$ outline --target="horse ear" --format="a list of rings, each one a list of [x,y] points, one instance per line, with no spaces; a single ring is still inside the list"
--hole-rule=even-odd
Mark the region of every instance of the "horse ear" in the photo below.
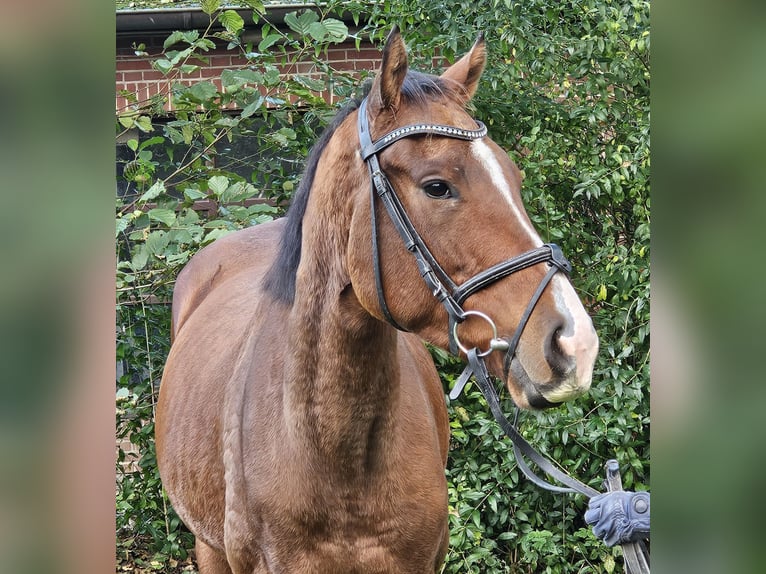
[[[408,68],[407,54],[404,42],[397,26],[395,26],[388,35],[382,56],[382,64],[373,84],[370,95],[370,103],[372,108],[398,110],[401,95],[401,90]]]
[[[486,49],[483,34],[482,32],[478,37],[470,51],[454,64],[442,73],[441,78],[452,80],[463,86],[465,95],[465,102],[469,101],[476,92],[479,82],[480,77],[484,69],[486,62]]]

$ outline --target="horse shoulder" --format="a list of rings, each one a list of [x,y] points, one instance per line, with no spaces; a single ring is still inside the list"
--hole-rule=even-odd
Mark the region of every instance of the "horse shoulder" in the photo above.
[[[234,232],[217,240],[204,248],[194,255],[178,276],[173,293],[171,333],[171,341],[175,339],[182,326],[212,291],[237,274],[257,272],[260,274],[272,262],[284,224],[284,218]]]
[[[221,434],[230,422],[225,411],[238,408],[241,391],[236,366],[240,357],[247,355],[248,340],[253,327],[252,320],[262,300],[261,279],[275,257],[283,224],[278,220],[229,234],[199,251],[180,274],[174,291],[172,322],[173,342],[162,379],[155,428],[158,461],[164,484],[174,506],[185,522],[204,542],[214,548],[223,549],[224,495],[224,458],[226,447]]]

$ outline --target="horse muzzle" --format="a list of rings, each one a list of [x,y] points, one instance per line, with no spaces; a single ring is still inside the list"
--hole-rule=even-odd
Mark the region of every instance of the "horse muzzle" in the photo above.
[[[551,363],[548,356],[545,380],[539,375],[535,375],[526,368],[523,360],[518,353],[513,356],[505,355],[503,374],[506,386],[518,406],[523,408],[542,409],[554,407],[564,402],[574,399],[588,391],[591,385],[593,364],[585,359],[589,364],[579,365],[575,357],[557,358]]]

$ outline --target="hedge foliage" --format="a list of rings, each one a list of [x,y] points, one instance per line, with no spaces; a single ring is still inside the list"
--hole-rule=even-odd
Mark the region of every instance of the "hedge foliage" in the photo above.
[[[554,410],[524,415],[520,428],[529,440],[579,478],[601,490],[604,461],[614,457],[620,462],[625,489],[649,489],[649,46],[649,3],[644,1],[454,0],[444,3],[386,0],[378,3],[344,2],[343,7],[360,29],[355,35],[380,41],[394,24],[400,24],[416,68],[428,71],[435,61],[451,61],[471,46],[479,30],[485,32],[490,61],[474,102],[475,114],[488,125],[492,138],[507,150],[525,174],[523,194],[529,214],[544,240],[559,243],[574,265],[573,282],[589,308],[602,344],[590,394]],[[132,456],[120,448],[117,497],[117,558],[139,562],[152,571],[178,572],[194,542],[162,494],[153,448],[153,410],[162,368],[169,346],[169,301],[175,276],[195,251],[224,234],[280,216],[283,208],[244,199],[263,198],[282,207],[295,187],[309,146],[336,111],[319,94],[331,85],[341,104],[356,91],[361,79],[332,69],[323,58],[325,47],[350,35],[334,3],[287,15],[284,30],[273,25],[259,0],[248,2],[261,35],[260,46],[242,43],[243,19],[214,0],[201,3],[212,25],[205,31],[178,31],[168,36],[163,54],[153,59],[155,68],[173,78],[206,65],[205,54],[219,41],[247,56],[249,66],[223,73],[224,92],[206,80],[186,87],[176,83],[171,92],[118,111],[118,190],[116,223],[118,348],[117,433],[138,448],[136,465],[125,464]],[[608,549],[594,538],[582,520],[586,502],[580,497],[544,493],[520,476],[511,451],[476,388],[470,385],[462,398],[450,405],[452,444],[448,469],[451,544],[444,572],[494,574],[516,572],[612,572],[621,570],[620,549]],[[325,74],[322,80],[302,75],[280,76],[277,67],[307,59]],[[446,388],[450,388],[461,366],[443,351],[432,350]],[[214,215],[191,210],[192,202],[208,198],[218,202]],[[161,105],[170,97],[176,112],[165,118]],[[255,141],[258,154],[245,156],[243,143]],[[236,102],[237,113],[223,109]],[[224,29],[214,33],[215,21]]]

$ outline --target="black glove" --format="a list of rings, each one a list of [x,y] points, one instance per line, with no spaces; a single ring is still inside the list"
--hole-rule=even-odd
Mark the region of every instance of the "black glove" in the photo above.
[[[649,538],[650,524],[650,497],[649,492],[637,492],[615,491],[593,496],[589,502],[589,508],[585,514],[585,521],[591,525],[595,536],[602,539],[609,546]]]

